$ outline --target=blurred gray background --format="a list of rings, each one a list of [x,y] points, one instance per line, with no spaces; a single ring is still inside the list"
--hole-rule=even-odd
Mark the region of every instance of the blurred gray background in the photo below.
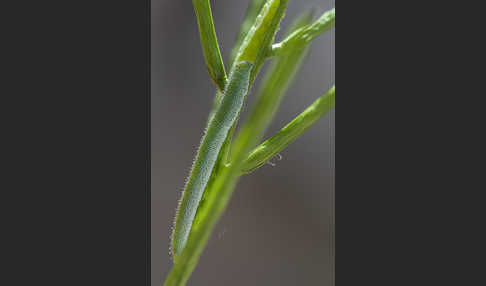
[[[281,153],[282,160],[273,159],[277,166],[265,165],[253,173],[241,178],[226,212],[216,228],[188,284],[195,285],[334,285],[333,251],[334,175],[334,131],[335,109],[321,119],[300,138]],[[152,286],[161,286],[172,265],[169,255],[169,238],[176,207],[198,146],[213,99],[215,88],[208,76],[200,46],[196,20],[191,0],[152,0],[152,178]],[[283,101],[282,105],[266,136],[272,135],[302,111],[335,82],[335,28],[315,40],[307,59]],[[247,0],[211,0],[216,31],[224,59],[228,56],[248,4]],[[316,8],[316,17],[335,6],[335,0],[295,0],[290,3],[280,31],[277,35],[277,40],[281,39],[282,32],[299,13],[311,8]],[[251,105],[256,87],[249,96],[246,111]]]

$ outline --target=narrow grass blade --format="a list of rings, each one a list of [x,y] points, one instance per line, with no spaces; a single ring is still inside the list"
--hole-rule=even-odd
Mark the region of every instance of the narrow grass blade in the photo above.
[[[309,44],[313,40],[318,36],[330,29],[334,26],[335,22],[335,8],[334,8],[324,13],[318,20],[313,23],[296,31],[283,40],[282,42],[272,45],[271,53],[268,54],[268,56],[273,56],[286,53],[293,47],[297,46],[303,48]]]
[[[213,119],[211,121],[203,138],[181,199],[178,209],[172,239],[172,244],[171,248],[175,262],[178,255],[185,246],[198,206],[214,167],[222,146],[227,136],[229,131],[238,117],[243,105],[245,97],[248,91],[250,74],[253,66],[247,62],[241,62],[236,64],[225,91],[225,96]]]
[[[200,34],[200,39],[206,64],[210,77],[216,84],[219,90],[223,91],[226,83],[226,74],[215,31],[211,9],[209,0],[193,0],[193,4],[196,15]]]
[[[320,118],[326,114],[335,105],[335,86],[333,86],[327,93],[320,97],[304,111],[277,133],[251,151],[244,163],[241,170],[244,174],[252,171],[259,167],[276,155],[308,129],[313,124]]]

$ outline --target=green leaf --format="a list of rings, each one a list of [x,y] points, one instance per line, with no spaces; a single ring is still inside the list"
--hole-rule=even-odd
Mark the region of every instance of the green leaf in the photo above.
[[[210,77],[216,84],[219,90],[224,90],[226,82],[226,74],[215,31],[211,9],[209,0],[193,0],[193,4],[197,19],[200,35],[200,39],[206,64]]]
[[[178,209],[172,239],[172,253],[176,262],[177,256],[185,246],[198,206],[214,167],[222,146],[231,128],[238,117],[243,105],[245,97],[248,91],[249,83],[249,77],[253,66],[248,62],[241,62],[236,64],[225,91],[225,96],[215,115],[209,124],[200,146],[181,199]]]
[[[244,174],[252,171],[259,167],[276,155],[308,129],[313,124],[320,118],[326,114],[335,105],[335,86],[333,86],[327,93],[320,97],[304,111],[277,133],[251,151],[241,169]]]
[[[270,52],[267,56],[273,56],[282,54],[286,53],[294,47],[299,47],[303,48],[309,44],[313,40],[318,36],[330,29],[334,26],[335,22],[335,8],[334,8],[324,13],[318,20],[313,23],[294,32],[281,42],[273,45]]]

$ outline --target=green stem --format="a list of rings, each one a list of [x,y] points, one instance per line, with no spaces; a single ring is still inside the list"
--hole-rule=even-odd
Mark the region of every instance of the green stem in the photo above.
[[[250,152],[243,165],[242,170],[243,173],[248,173],[261,166],[280,152],[303,133],[319,119],[326,114],[335,105],[335,86],[333,86],[327,93],[320,97],[304,111],[272,137],[265,141]]]
[[[193,0],[193,4],[196,15],[200,34],[200,39],[207,68],[210,76],[217,86],[219,90],[223,91],[226,83],[226,74],[215,31],[211,9],[209,0]]]
[[[334,8],[324,13],[318,20],[317,20],[312,24],[302,28],[296,31],[283,40],[282,42],[272,45],[271,50],[268,54],[268,57],[270,57],[283,54],[289,51],[289,47],[299,46],[303,48],[309,44],[313,40],[320,35],[334,26],[335,22],[335,8]]]

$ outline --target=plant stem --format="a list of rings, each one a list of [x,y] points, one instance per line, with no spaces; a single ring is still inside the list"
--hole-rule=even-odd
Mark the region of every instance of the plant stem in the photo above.
[[[326,114],[335,105],[335,86],[333,86],[327,93],[320,97],[304,111],[273,136],[261,144],[251,151],[241,169],[243,173],[249,173],[262,165],[280,152],[287,146],[296,139],[319,119]]]
[[[335,8],[334,8],[324,13],[318,20],[317,20],[312,24],[302,28],[294,32],[281,42],[276,44],[272,45],[270,53],[267,55],[270,57],[288,52],[289,51],[289,47],[293,47],[297,46],[303,48],[309,44],[313,40],[318,36],[330,29],[334,26],[335,22]]]
[[[223,91],[226,83],[226,74],[215,31],[211,9],[209,0],[193,0],[193,4],[197,19],[199,29],[201,45],[203,50],[203,53],[208,71],[211,79],[215,82],[219,90]]]

